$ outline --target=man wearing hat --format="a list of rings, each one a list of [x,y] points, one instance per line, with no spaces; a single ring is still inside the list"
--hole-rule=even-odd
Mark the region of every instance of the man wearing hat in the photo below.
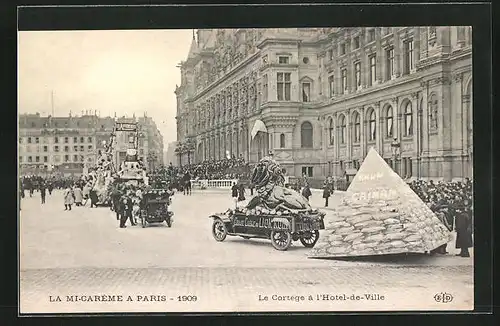
[[[471,257],[468,248],[472,248],[472,213],[467,206],[468,202],[466,202],[459,205],[457,205],[455,211],[456,212],[455,219],[455,229],[457,233],[455,248],[462,250],[455,256],[466,257]]]

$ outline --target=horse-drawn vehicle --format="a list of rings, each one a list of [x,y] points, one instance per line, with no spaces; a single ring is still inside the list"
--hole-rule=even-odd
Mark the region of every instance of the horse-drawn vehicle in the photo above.
[[[168,209],[172,201],[172,193],[163,189],[154,189],[150,190],[143,195],[142,203],[142,207],[140,213],[140,218],[142,227],[145,228],[148,224],[155,223],[161,223],[166,222],[167,226],[171,228],[173,221],[173,217],[174,213]]]
[[[212,215],[213,220],[212,233],[216,241],[224,241],[227,235],[234,236],[239,236],[245,239],[255,238],[270,239],[274,248],[283,251],[288,249],[293,241],[299,240],[306,248],[313,248],[319,238],[319,230],[324,228],[323,213],[316,210],[309,211],[283,212],[270,211],[265,209],[259,210],[244,210],[229,210],[225,213]]]
[[[224,241],[227,235],[244,237],[245,239],[256,238],[270,239],[275,249],[280,250],[287,250],[293,241],[299,240],[305,247],[312,248],[319,238],[319,230],[324,229],[324,213],[312,208],[306,198],[294,190],[284,187],[285,178],[279,164],[270,157],[265,157],[256,165],[250,181],[256,187],[256,194],[244,208],[233,210],[229,210],[221,214],[214,214],[209,217],[213,219],[212,234],[216,241]]]

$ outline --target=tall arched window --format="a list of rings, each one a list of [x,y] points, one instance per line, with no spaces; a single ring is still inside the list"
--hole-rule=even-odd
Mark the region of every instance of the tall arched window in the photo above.
[[[301,147],[304,148],[312,148],[313,146],[313,128],[311,123],[307,121],[302,123],[301,128]]]
[[[412,110],[412,106],[410,101],[408,101],[405,106],[404,115],[405,132],[405,136],[412,136],[413,134],[413,127]]]
[[[341,144],[345,144],[346,140],[346,124],[345,117],[344,115],[340,115],[339,119],[340,135],[340,142]]]
[[[280,148],[285,148],[285,134],[283,133],[281,134],[280,135]]]
[[[334,145],[334,125],[333,120],[331,117],[329,120],[328,128],[329,144],[330,146]]]
[[[376,115],[374,110],[373,109],[369,111],[368,132],[368,137],[369,141],[374,141],[376,138]]]
[[[389,105],[386,109],[386,137],[388,138],[392,138],[393,136],[393,111],[392,106]]]
[[[353,116],[354,120],[353,137],[354,143],[356,143],[360,142],[360,130],[361,126],[360,121],[360,116],[358,112],[355,112]]]

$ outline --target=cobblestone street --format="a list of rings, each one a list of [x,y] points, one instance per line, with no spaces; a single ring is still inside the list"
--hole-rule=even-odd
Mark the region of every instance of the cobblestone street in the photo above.
[[[210,213],[223,212],[232,204],[229,192],[194,192],[192,196],[175,195],[172,208],[175,213],[173,226],[153,225],[144,229],[138,226],[119,229],[113,212],[105,208],[73,207],[73,211],[64,211],[61,192],[54,192],[43,206],[38,193],[23,200],[20,221],[21,313],[80,312],[106,312],[145,311],[158,312],[261,311],[334,311],[360,310],[473,309],[473,281],[472,258],[455,257],[454,243],[448,246],[449,256],[409,256],[390,261],[386,258],[359,261],[307,259],[307,250],[297,241],[286,253],[275,250],[269,241],[229,237],[222,243],[216,242],[211,235]],[[443,292],[451,294],[454,299],[448,303],[437,302],[433,296]],[[322,207],[321,195],[315,192],[312,201],[313,206]],[[90,301],[87,296],[105,295],[101,302]],[[352,295],[365,299],[350,300]],[[335,197],[331,201],[331,207],[339,199]],[[80,299],[70,296],[85,296]],[[327,293],[329,300],[323,300]]]

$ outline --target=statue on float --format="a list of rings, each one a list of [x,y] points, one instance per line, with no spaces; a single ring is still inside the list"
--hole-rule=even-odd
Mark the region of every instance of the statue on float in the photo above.
[[[137,157],[137,149],[127,149],[125,161],[121,163],[120,170],[118,173],[118,178],[126,180],[139,180],[147,184],[146,172],[144,168],[143,162],[139,161]]]
[[[246,206],[247,209],[252,209],[259,207],[271,210],[277,210],[281,209],[288,210],[312,211],[312,208],[306,198],[294,190],[290,189],[284,187],[285,178],[281,167],[270,155],[260,160],[255,167],[250,181],[255,185],[257,193]]]

